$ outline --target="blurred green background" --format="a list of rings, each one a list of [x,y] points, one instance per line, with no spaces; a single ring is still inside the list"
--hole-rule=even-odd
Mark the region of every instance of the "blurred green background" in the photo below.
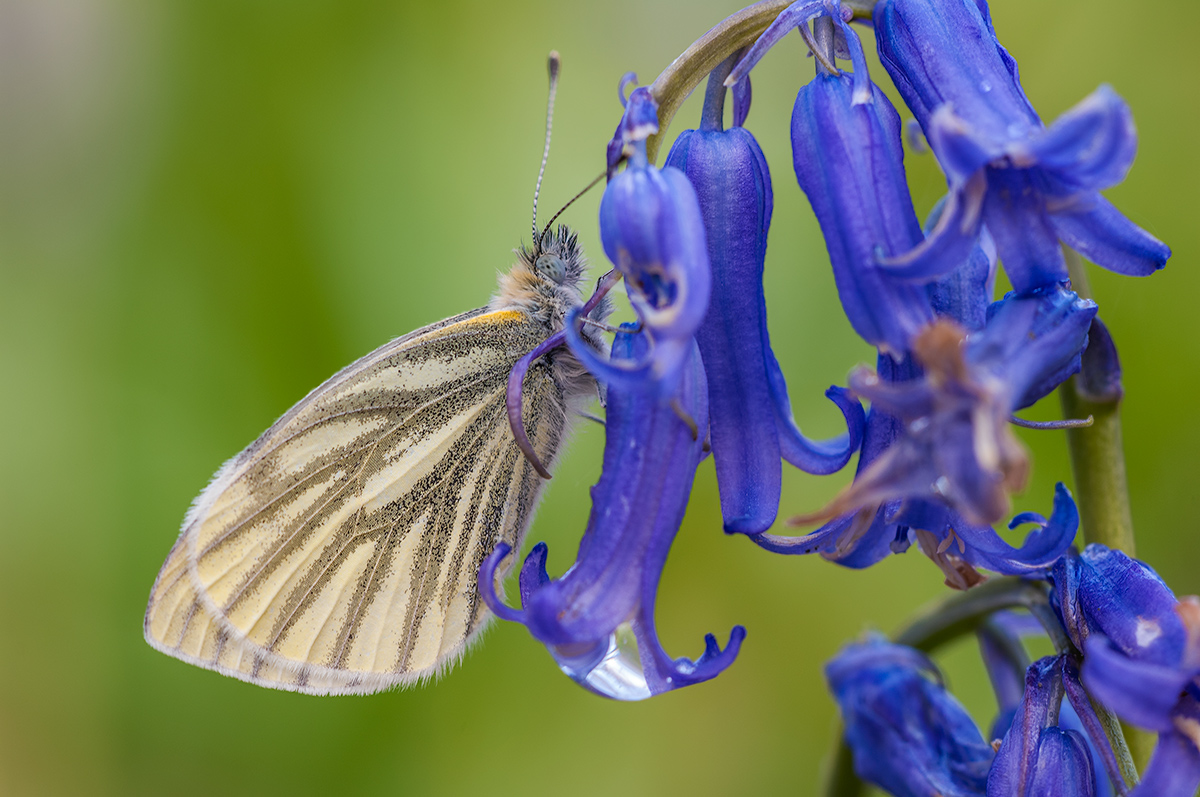
[[[573,685],[522,627],[501,623],[437,685],[363,698],[315,698],[266,690],[189,666],[152,651],[140,637],[145,598],[188,505],[215,469],[330,373],[393,336],[485,302],[513,247],[529,237],[528,207],[542,145],[546,52],[557,47],[565,63],[543,209],[550,212],[602,169],[604,145],[618,118],[617,78],[631,68],[647,81],[737,4],[714,2],[499,3],[470,0],[453,4],[272,0],[0,0],[0,706],[0,793],[278,793],[813,793],[836,711],[821,680],[821,663],[865,628],[891,629],[944,590],[939,571],[915,551],[859,573],[813,558],[777,558],[721,533],[711,463],[702,466],[690,510],[663,579],[657,620],[671,654],[698,656],[705,631],[724,639],[735,622],[750,629],[740,660],[716,681],[634,705],[605,702]],[[1107,81],[1131,102],[1142,149],[1129,179],[1109,195],[1130,217],[1175,247],[1169,268],[1146,281],[1093,272],[1094,290],[1126,362],[1126,441],[1139,550],[1181,594],[1200,592],[1194,452],[1200,444],[1196,399],[1197,187],[1197,4],[1167,0],[1138,15],[1118,0],[1002,0],[992,9],[1001,39],[1019,60],[1028,94],[1049,120]],[[775,170],[776,208],[767,279],[772,332],[801,423],[814,435],[834,432],[837,414],[819,394],[871,355],[842,318],[817,227],[791,173],[787,126],[795,91],[812,72],[795,39],[774,50],[755,72],[750,122]],[[585,428],[553,483],[530,537],[549,541],[554,574],[570,565],[588,508],[586,489],[597,478],[603,430]],[[1048,510],[1054,480],[1070,478],[1061,433],[1025,434],[1036,455],[1034,479],[1018,507]],[[941,655],[952,686],[985,725],[995,709],[968,641]],[[782,515],[817,508],[849,477],[818,479],[787,472]],[[944,185],[930,156],[909,155],[917,211],[928,211]],[[566,214],[598,262],[597,190]],[[671,132],[699,119],[695,96]],[[1029,415],[1059,417],[1053,397]]]

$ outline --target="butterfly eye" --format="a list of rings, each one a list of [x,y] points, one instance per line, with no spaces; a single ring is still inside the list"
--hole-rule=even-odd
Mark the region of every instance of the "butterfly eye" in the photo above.
[[[564,262],[557,256],[547,254],[538,257],[535,263],[535,268],[538,274],[558,284],[562,284],[565,280],[566,276],[566,267]]]

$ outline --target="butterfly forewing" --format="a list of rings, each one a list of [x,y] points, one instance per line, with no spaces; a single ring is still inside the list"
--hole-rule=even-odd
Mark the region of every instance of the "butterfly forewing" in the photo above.
[[[506,420],[505,388],[512,365],[546,337],[546,327],[519,311],[475,311],[412,333],[372,353],[317,388],[220,471],[196,503],[154,587],[146,619],[146,636],[155,647],[191,662],[264,685],[316,693],[369,692],[430,675],[459,655],[487,617],[475,583],[480,563],[500,540],[518,548],[543,482],[517,449]],[[538,455],[548,463],[556,458],[566,424],[566,399],[547,361],[532,366],[524,385],[525,423]]]

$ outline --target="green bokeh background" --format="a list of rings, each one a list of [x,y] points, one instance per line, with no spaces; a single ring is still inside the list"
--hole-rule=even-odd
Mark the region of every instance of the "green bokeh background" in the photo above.
[[[215,469],[328,374],[393,336],[485,302],[514,245],[528,238],[528,206],[542,144],[546,51],[562,51],[563,79],[543,209],[554,209],[602,168],[604,145],[617,120],[616,79],[630,68],[649,80],[692,40],[738,6],[719,2],[463,2],[451,4],[260,0],[5,0],[0,3],[0,652],[0,794],[271,792],[605,794],[813,793],[836,713],[821,680],[821,663],[865,628],[894,629],[918,607],[945,592],[939,571],[915,551],[859,573],[812,558],[776,558],[721,532],[711,465],[705,463],[662,583],[658,621],[669,652],[697,656],[705,633],[745,623],[750,634],[737,664],[715,681],[635,705],[606,702],[572,685],[522,627],[501,623],[437,685],[363,698],[316,698],[265,690],[154,653],[140,638],[145,598],[187,506]],[[1049,120],[1107,81],[1129,100],[1138,121],[1142,147],[1129,180],[1108,195],[1136,221],[1175,247],[1167,270],[1143,281],[1093,271],[1094,290],[1126,362],[1126,443],[1139,550],[1182,594],[1200,592],[1196,524],[1197,256],[1198,6],[1190,0],[1161,0],[1144,14],[1117,0],[997,0],[992,11],[1001,38],[1018,59],[1030,98]],[[774,50],[754,73],[755,106],[749,121],[775,171],[776,207],[767,279],[772,332],[801,423],[815,435],[835,432],[837,414],[819,394],[870,355],[841,316],[817,226],[791,175],[787,125],[795,90],[812,72],[795,39]],[[552,573],[571,563],[598,471],[603,429],[581,432],[553,483],[530,537],[550,542]],[[1054,480],[1070,477],[1061,433],[1024,434],[1036,454],[1034,480],[1018,507],[1048,510]],[[995,709],[968,641],[940,655],[952,686],[985,725]],[[783,514],[815,509],[846,480],[786,473]],[[909,155],[917,211],[927,212],[943,188],[930,156]],[[599,261],[596,190],[566,215]],[[672,132],[698,119],[694,97]],[[1058,417],[1053,398],[1029,415]]]

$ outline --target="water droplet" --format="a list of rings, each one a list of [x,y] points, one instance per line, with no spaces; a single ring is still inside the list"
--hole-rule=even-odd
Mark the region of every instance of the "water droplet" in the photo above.
[[[599,695],[617,700],[634,701],[648,699],[651,694],[642,664],[635,637],[630,623],[622,623],[608,639],[584,650],[569,650],[564,646],[549,647],[551,652],[562,671],[583,687]]]
[[[982,93],[986,93],[992,91],[992,85],[987,81],[985,80],[980,83],[979,87]]]

